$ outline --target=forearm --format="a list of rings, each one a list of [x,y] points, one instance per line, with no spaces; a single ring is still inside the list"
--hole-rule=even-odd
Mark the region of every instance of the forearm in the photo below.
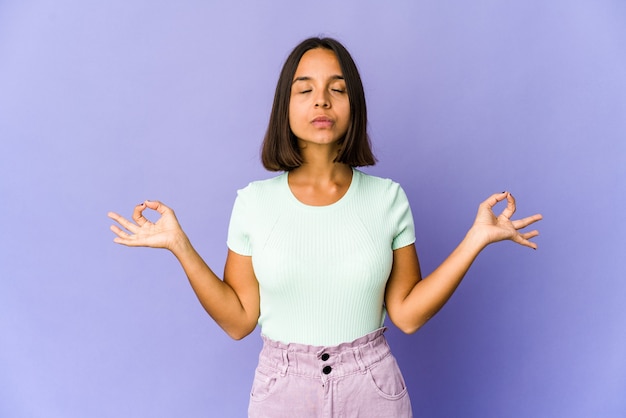
[[[246,312],[237,294],[229,284],[219,278],[204,261],[191,244],[186,236],[181,236],[171,250],[180,263],[198,299],[205,310],[228,335],[236,339],[241,339],[252,331],[256,325],[256,319]]]
[[[459,285],[479,253],[486,247],[487,242],[471,229],[461,242],[445,260],[430,274],[416,283],[402,303],[399,318],[400,326],[405,332],[410,333],[415,332],[440,310],[450,298]]]
[[[387,310],[392,321],[406,333],[413,333],[438,312],[453,294],[479,253],[490,243],[507,240],[535,249],[537,245],[529,240],[539,234],[537,230],[522,233],[520,230],[542,219],[540,214],[512,221],[511,218],[516,209],[515,200],[509,192],[501,192],[493,195],[481,203],[473,225],[462,241],[440,266],[422,280],[416,253],[413,246],[394,250],[394,264],[386,291]],[[506,200],[507,206],[498,217],[494,214],[493,208],[498,202]]]

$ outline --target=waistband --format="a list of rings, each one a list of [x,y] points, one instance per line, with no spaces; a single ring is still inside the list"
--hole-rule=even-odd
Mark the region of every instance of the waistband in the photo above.
[[[329,378],[342,376],[359,372],[364,373],[372,366],[391,354],[387,341],[383,335],[387,328],[383,327],[361,337],[351,342],[342,343],[335,346],[313,346],[295,343],[284,343],[274,340],[262,335],[263,345],[259,358],[259,365],[276,369],[284,376],[288,373],[304,376]]]

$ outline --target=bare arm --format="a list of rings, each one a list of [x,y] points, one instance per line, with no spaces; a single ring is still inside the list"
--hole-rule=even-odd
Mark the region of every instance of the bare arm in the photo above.
[[[386,305],[391,321],[406,333],[413,333],[438,312],[453,294],[478,254],[488,245],[497,241],[508,240],[536,249],[537,245],[529,240],[539,234],[536,230],[524,233],[518,231],[543,218],[539,214],[513,221],[510,219],[515,211],[515,200],[510,193],[505,192],[491,196],[480,205],[475,222],[463,240],[438,268],[422,280],[417,256],[414,244],[394,251],[393,268],[388,282],[385,297]],[[493,207],[499,202],[507,199],[507,206],[498,217],[493,212]]]
[[[159,202],[147,201],[135,207],[132,218],[132,222],[115,213],[111,212],[107,215],[125,229],[112,224],[111,229],[116,235],[114,242],[128,246],[139,246],[169,249],[181,264],[198,299],[207,312],[232,338],[241,339],[254,330],[259,314],[259,296],[258,283],[253,271],[251,257],[240,255],[229,250],[224,272],[223,281],[214,273],[195,250],[177,220],[173,210]],[[160,213],[160,217],[154,224],[143,216],[143,212],[147,207]]]

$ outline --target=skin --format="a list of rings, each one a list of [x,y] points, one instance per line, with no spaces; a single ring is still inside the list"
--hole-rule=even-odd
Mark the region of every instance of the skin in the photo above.
[[[349,99],[346,94],[340,66],[333,52],[323,49],[313,49],[303,55],[295,74],[289,110],[290,125],[299,142],[304,162],[300,167],[289,172],[288,180],[292,193],[305,204],[320,206],[334,203],[346,193],[352,178],[352,169],[348,165],[333,162],[350,121]],[[508,191],[490,196],[480,204],[474,223],[460,243],[441,265],[423,279],[414,244],[393,251],[393,268],[385,291],[385,303],[391,321],[406,333],[413,333],[438,312],[452,295],[477,256],[488,244],[508,240],[536,250],[537,245],[529,240],[538,235],[538,231],[519,232],[542,218],[539,214],[511,221],[516,208],[515,199]],[[116,236],[114,242],[131,247],[138,246],[164,248],[172,252],[182,266],[197,297],[209,315],[234,339],[241,339],[255,329],[259,315],[259,288],[250,257],[240,255],[229,250],[222,280],[209,267],[195,250],[178,222],[172,209],[158,201],[145,201],[133,209],[132,222],[112,211],[107,215],[118,224],[110,226]],[[154,224],[142,215],[146,209],[155,210],[160,216]],[[494,208],[501,201],[507,205],[499,215],[494,214]]]
[[[350,104],[339,63],[333,52],[325,49],[312,49],[303,55],[294,76],[289,108],[289,120],[291,129],[298,141],[304,162],[300,167],[291,171],[288,176],[289,184],[293,194],[304,203],[315,206],[332,204],[343,196],[351,184],[352,170],[348,165],[332,163],[339,150],[339,141],[345,134],[350,124]]]

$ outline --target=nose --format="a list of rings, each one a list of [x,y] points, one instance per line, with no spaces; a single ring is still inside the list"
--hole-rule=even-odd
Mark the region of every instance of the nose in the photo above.
[[[325,91],[321,91],[323,92],[318,93],[316,97],[315,98],[315,107],[317,108],[321,107],[322,108],[326,108],[330,107],[330,101]]]

